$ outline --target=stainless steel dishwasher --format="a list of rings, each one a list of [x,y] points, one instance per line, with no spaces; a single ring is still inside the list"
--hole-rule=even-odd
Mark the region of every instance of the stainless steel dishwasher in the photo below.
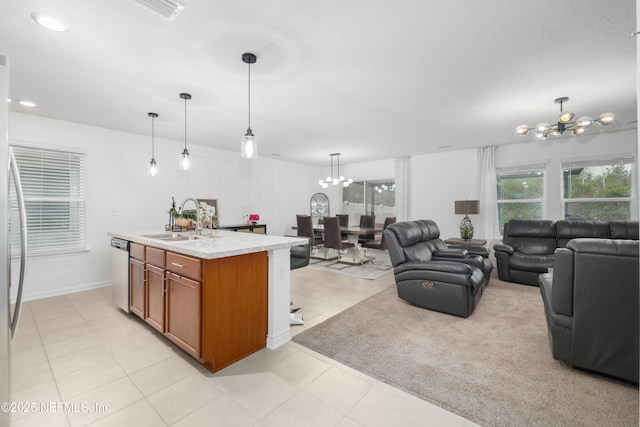
[[[129,241],[113,237],[111,240],[112,254],[112,302],[126,312],[130,312],[129,305]]]

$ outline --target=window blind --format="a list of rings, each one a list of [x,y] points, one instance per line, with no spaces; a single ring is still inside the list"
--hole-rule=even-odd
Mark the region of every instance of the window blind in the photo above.
[[[43,255],[79,251],[85,249],[85,154],[77,152],[47,149],[25,146],[13,146],[23,190],[27,221],[28,255]],[[19,221],[15,188],[12,182],[10,190],[10,233],[12,241],[12,255],[17,255],[19,248]]]

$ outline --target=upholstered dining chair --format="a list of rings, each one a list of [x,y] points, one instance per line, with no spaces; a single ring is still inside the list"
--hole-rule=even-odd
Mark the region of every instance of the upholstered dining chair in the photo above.
[[[311,216],[307,215],[302,215],[298,214],[300,215],[296,215],[297,225],[297,236],[304,237],[308,237],[310,240],[311,247],[316,247],[323,243],[322,239],[318,239],[314,232],[313,227],[313,221]]]
[[[354,247],[355,245],[352,243],[343,242],[341,237],[340,226],[339,221],[337,217],[324,217],[324,245],[325,249],[329,248],[337,250],[338,254],[338,263],[341,256],[340,252],[341,250]]]
[[[384,234],[383,232],[380,240],[370,240],[362,244],[362,247],[371,249],[386,250],[387,248]],[[390,225],[396,222],[396,217],[387,217],[384,222],[383,229],[385,229]]]
[[[360,221],[359,226],[363,228],[371,228],[375,227],[375,215],[360,215]],[[374,240],[376,235],[372,234],[367,234],[359,236],[358,243],[363,243],[367,241]]]
[[[338,218],[340,227],[348,227],[349,225],[349,215],[347,214],[337,214],[336,217]],[[348,240],[348,235],[342,232],[341,237],[343,241]]]

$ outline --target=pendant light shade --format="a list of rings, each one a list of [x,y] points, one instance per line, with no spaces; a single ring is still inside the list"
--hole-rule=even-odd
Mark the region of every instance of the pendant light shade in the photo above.
[[[257,61],[256,55],[252,53],[244,53],[242,56],[242,61],[248,64],[248,127],[246,132],[242,139],[241,146],[241,154],[242,158],[256,158],[258,150],[257,139],[253,133],[250,124],[251,102],[250,69],[251,65]]]
[[[180,168],[185,171],[189,170],[190,166],[189,152],[187,148],[187,100],[191,100],[191,95],[187,93],[180,93],[180,98],[184,100],[184,106],[185,114],[184,112],[185,121],[184,140],[185,146],[184,144],[184,149],[181,155]]]
[[[151,117],[152,125],[151,133],[152,139],[152,156],[149,165],[148,172],[151,177],[155,176],[157,172],[157,163],[155,159],[155,155],[154,126],[154,120],[158,117],[158,113],[149,112],[147,116]]]

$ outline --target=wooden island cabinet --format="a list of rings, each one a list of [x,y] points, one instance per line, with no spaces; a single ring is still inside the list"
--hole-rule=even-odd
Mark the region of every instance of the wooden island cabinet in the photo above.
[[[268,307],[268,259],[265,251],[212,259],[201,259],[137,243],[131,243],[130,256],[130,310],[190,355],[198,360],[208,369],[214,372],[266,346]]]

